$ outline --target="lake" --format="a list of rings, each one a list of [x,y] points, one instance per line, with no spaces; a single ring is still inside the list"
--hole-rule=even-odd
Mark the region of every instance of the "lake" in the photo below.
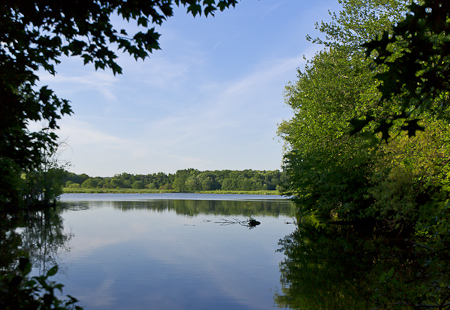
[[[64,295],[69,294],[80,300],[79,304],[89,310],[112,309],[275,309],[274,295],[281,290],[279,265],[285,256],[277,252],[279,240],[295,230],[296,226],[292,224],[295,213],[295,209],[290,201],[277,196],[228,195],[174,194],[63,194],[61,198],[61,214],[52,227],[60,227],[61,232],[52,232],[53,236],[42,237],[34,259],[34,274],[42,272],[54,263],[60,265],[60,272],[52,279],[64,284]],[[250,216],[261,223],[254,227],[247,225]]]

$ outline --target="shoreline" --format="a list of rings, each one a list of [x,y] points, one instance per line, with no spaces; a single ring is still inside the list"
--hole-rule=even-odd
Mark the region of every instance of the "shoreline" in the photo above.
[[[181,193],[204,194],[224,194],[247,195],[280,195],[280,193],[276,190],[245,191],[233,191],[221,190],[207,191],[185,192],[178,192],[174,190],[157,190],[143,189],[121,188],[114,189],[106,188],[63,188],[62,194],[72,194],[81,193],[85,194],[96,193],[122,194],[145,194],[168,193]]]

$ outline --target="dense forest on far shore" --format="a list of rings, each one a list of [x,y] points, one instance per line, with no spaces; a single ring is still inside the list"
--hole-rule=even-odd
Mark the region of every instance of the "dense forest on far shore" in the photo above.
[[[86,174],[76,174],[68,171],[63,181],[64,186],[69,189],[124,189],[129,188],[133,189],[166,190],[170,190],[176,192],[188,192],[211,191],[271,191],[280,190],[281,186],[285,181],[286,177],[285,173],[277,170],[270,171],[248,170],[239,171],[231,170],[201,171],[192,169],[179,170],[174,174],[157,173],[144,175],[137,175],[125,173],[119,174],[112,177],[92,177]]]

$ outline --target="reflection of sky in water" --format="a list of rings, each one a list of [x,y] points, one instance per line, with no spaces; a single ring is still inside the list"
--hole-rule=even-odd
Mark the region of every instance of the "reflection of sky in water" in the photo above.
[[[66,285],[64,293],[75,296],[88,309],[273,309],[273,292],[280,287],[278,263],[282,260],[282,255],[276,252],[278,240],[293,231],[295,226],[283,224],[291,218],[284,217],[258,216],[261,225],[251,230],[239,225],[222,226],[216,222],[224,216],[199,214],[191,217],[176,214],[174,210],[158,211],[146,209],[122,211],[116,208],[107,207],[108,203],[95,202],[89,210],[77,211],[65,211],[63,215],[66,232],[72,232],[75,236],[70,242],[71,251],[60,256],[62,270],[67,269],[64,273],[59,274],[57,279]],[[226,218],[245,220],[245,216],[233,216]]]

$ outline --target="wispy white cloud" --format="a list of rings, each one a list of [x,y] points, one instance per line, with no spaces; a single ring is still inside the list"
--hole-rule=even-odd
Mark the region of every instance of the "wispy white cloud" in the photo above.
[[[118,77],[122,80],[130,80],[130,79],[139,85],[143,84],[149,87],[160,90],[173,90],[179,87],[179,86],[187,77],[192,64],[186,61],[175,59],[169,59],[161,55],[156,55],[152,59],[146,62],[136,61],[129,59],[124,62],[124,76]]]
[[[42,74],[40,77],[40,84],[49,84],[58,87],[59,94],[65,96],[75,93],[80,92],[92,91],[100,93],[107,101],[114,101],[117,99],[116,94],[116,85],[119,79],[109,72],[100,71],[96,71],[80,75],[56,74],[55,76],[48,74]]]
[[[129,140],[119,138],[109,134],[103,132],[95,128],[93,124],[74,118],[65,118],[61,125],[61,129],[58,133],[61,139],[63,139],[67,141],[70,146],[77,147],[88,146],[101,144],[106,147],[111,148],[123,148],[129,145]]]
[[[285,2],[287,1],[285,1],[282,3],[277,3],[269,8],[264,14],[263,17],[264,18],[268,15],[273,11],[277,9],[280,6]]]

